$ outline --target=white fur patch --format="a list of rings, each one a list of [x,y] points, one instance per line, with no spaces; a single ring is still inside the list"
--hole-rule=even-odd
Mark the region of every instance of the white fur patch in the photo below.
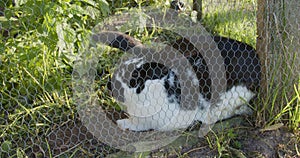
[[[121,82],[123,87],[124,87],[124,96],[125,100],[124,103],[127,107],[127,111],[130,115],[140,117],[146,117],[151,116],[155,114],[162,109],[163,106],[167,106],[167,95],[164,91],[163,81],[159,80],[147,80],[145,83],[145,87],[141,93],[137,94],[136,91],[137,88],[129,88],[125,83]],[[119,75],[115,78],[120,81],[120,79]],[[148,93],[150,92],[156,92],[154,93]]]
[[[198,85],[198,80],[196,75],[192,70],[188,69],[187,68],[187,72],[188,76],[192,78],[192,81],[193,85]]]
[[[255,95],[254,93],[249,90],[248,90],[246,86],[243,86],[239,85],[241,86],[235,86],[226,92],[221,94],[220,97],[220,101],[214,105],[210,105],[209,108],[205,108],[204,110],[198,112],[197,119],[203,123],[210,124],[214,123],[220,120],[226,119],[238,114],[247,114],[251,113],[251,109],[246,105]]]
[[[117,120],[118,126],[123,129],[127,129],[137,131],[143,131],[152,129],[164,131],[187,128],[193,121],[198,120],[206,124],[211,124],[223,119],[231,117],[237,114],[242,114],[249,113],[250,108],[245,105],[255,94],[253,93],[244,86],[235,86],[226,92],[221,94],[220,95],[220,101],[215,105],[211,105],[211,103],[205,100],[201,94],[199,94],[199,107],[195,110],[185,110],[181,109],[176,101],[171,103],[169,101],[164,85],[165,78],[153,80],[147,80],[145,83],[145,87],[140,94],[136,94],[136,88],[130,88],[123,82],[119,76],[115,78],[120,81],[124,89],[124,96],[125,100],[124,104],[127,109],[127,111],[130,115],[128,119]]]
[[[124,104],[127,108],[126,112],[130,114],[130,117],[127,119],[117,120],[118,126],[123,129],[128,129],[136,131],[140,131],[152,129],[159,130],[167,130],[174,129],[185,128],[191,124],[195,119],[196,111],[185,111],[180,109],[178,104],[175,100],[173,103],[170,103],[165,89],[164,84],[165,77],[161,79],[151,80],[147,80],[145,83],[145,87],[141,93],[137,94],[136,92],[136,88],[130,88],[124,83],[122,81],[120,77],[116,75],[116,79],[120,81],[124,89],[124,97],[125,99]]]

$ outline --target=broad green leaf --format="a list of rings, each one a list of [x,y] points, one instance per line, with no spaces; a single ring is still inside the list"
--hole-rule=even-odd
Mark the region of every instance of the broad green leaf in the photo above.
[[[75,4],[72,4],[70,8],[69,9],[70,13],[74,14],[78,16],[83,16],[81,15],[87,14],[86,10],[84,9],[80,6]]]
[[[8,151],[10,150],[12,145],[11,141],[4,141],[1,145],[1,147],[2,151],[6,152],[10,152]]]
[[[86,9],[87,12],[90,17],[94,20],[100,16],[100,14],[99,10],[93,7],[89,6],[87,6]]]
[[[18,7],[26,3],[27,3],[28,0],[16,0],[14,1],[16,6]]]
[[[92,6],[97,6],[97,3],[95,1],[91,0],[84,0],[82,1]]]
[[[56,32],[58,37],[57,46],[61,52],[62,51],[64,50],[66,46],[64,38],[63,23],[58,23],[56,26]]]
[[[100,10],[103,16],[107,16],[110,12],[109,5],[107,1],[105,0],[100,0],[99,3],[100,7],[99,5],[100,9]]]

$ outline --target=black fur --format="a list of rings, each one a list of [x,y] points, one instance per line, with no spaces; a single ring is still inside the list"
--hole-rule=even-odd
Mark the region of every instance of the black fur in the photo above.
[[[138,93],[138,94],[143,90],[145,86],[145,82],[148,80],[151,80],[160,79],[164,77],[169,74],[169,69],[165,66],[164,65],[159,63],[152,62],[150,63],[146,63],[142,65],[140,66],[142,67],[137,68],[132,72],[131,77],[129,81],[130,82],[129,87],[132,88],[137,88],[136,93]]]
[[[227,86],[227,90],[237,85],[246,85],[248,89],[256,93],[258,91],[260,83],[261,71],[260,62],[254,48],[246,44],[232,39],[219,36],[214,36],[213,39],[216,42],[217,46],[221,52],[221,54],[224,59],[224,64],[226,71]],[[143,64],[138,68],[133,71],[129,80],[129,88],[137,88],[136,92],[139,93],[145,88],[145,82],[148,80],[161,79],[166,76],[165,83],[165,87],[167,91],[168,96],[175,95],[178,102],[180,102],[180,93],[181,95],[180,85],[177,77],[175,74],[173,84],[170,83],[170,75],[174,75],[174,72],[170,68],[158,63],[152,62]],[[180,51],[188,60],[192,66],[199,82],[199,88],[200,92],[204,97],[205,99],[210,100],[211,96],[210,90],[211,84],[211,80],[209,76],[209,71],[206,63],[199,51],[195,48],[193,44],[186,39],[181,38],[170,44],[171,46]],[[120,35],[109,45],[120,49],[126,51],[134,47],[135,45],[129,37]]]

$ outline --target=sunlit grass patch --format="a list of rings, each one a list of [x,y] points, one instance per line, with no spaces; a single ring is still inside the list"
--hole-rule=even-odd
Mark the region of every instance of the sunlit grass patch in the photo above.
[[[213,0],[203,1],[203,24],[211,33],[228,37],[244,42],[254,47],[256,43],[256,4],[256,0],[229,1],[225,3],[223,1]]]

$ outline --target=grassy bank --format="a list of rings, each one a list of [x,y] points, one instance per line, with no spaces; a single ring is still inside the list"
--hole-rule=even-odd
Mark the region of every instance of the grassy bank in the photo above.
[[[76,106],[72,99],[72,66],[79,52],[83,50],[82,42],[87,40],[92,28],[111,13],[127,10],[129,6],[136,5],[133,1],[121,3],[114,1],[75,1],[70,2],[66,1],[41,1],[30,0],[14,5],[10,2],[0,2],[1,13],[0,18],[0,74],[0,141],[1,145],[0,157],[34,157],[42,157],[46,156],[51,157],[57,152],[61,157],[71,157],[99,155],[103,156],[116,151],[87,135],[86,129],[78,123],[78,115],[76,111]],[[210,2],[210,0],[203,4],[204,11],[203,24],[211,33],[230,37],[255,46],[256,42],[256,0],[242,0],[238,2],[233,1],[225,4],[219,4],[217,0]],[[271,91],[267,101],[256,109],[256,125],[261,128],[268,127],[275,124],[283,123],[296,133],[299,129],[300,115],[300,83],[295,85],[293,96],[286,97],[289,93],[280,90],[281,87],[275,87],[276,91]],[[219,142],[225,142],[235,138],[234,130],[229,130],[217,135],[206,138],[211,145],[210,147],[218,150],[220,155],[226,153],[227,146]],[[108,67],[113,67],[115,57],[107,54],[101,63]],[[141,5],[165,5],[164,2],[153,1]],[[277,96],[288,99],[280,105],[275,101]],[[57,131],[56,136],[52,139],[53,131]],[[60,140],[65,138],[69,140]]]

